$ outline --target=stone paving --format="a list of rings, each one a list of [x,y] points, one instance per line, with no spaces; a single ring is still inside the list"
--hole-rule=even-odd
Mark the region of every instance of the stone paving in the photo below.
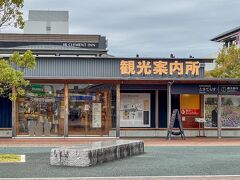
[[[123,138],[126,139],[137,139],[144,140],[146,148],[146,153],[142,155],[100,165],[93,168],[86,168],[82,169],[57,167],[51,168],[49,165],[49,158],[51,147],[71,146],[76,144],[80,144],[98,141],[106,141],[116,138],[55,138],[45,138],[35,139],[17,138],[15,139],[0,139],[0,153],[10,152],[13,153],[25,153],[27,162],[21,167],[17,164],[10,164],[6,165],[0,164],[0,178],[13,178],[17,179],[22,178],[39,177],[34,179],[40,179],[46,177],[45,179],[61,179],[86,180],[99,180],[106,179],[113,180],[128,179],[132,180],[139,179],[153,180],[157,179],[164,180],[190,180],[194,179],[198,180],[202,179],[213,180],[220,179],[233,180],[240,179],[240,139],[236,138],[224,138],[220,139],[214,138],[187,138],[186,140],[174,139],[170,141],[163,138]],[[9,174],[9,172],[14,172]],[[98,176],[103,176],[102,178]]]
[[[161,176],[202,176],[211,175],[215,176],[224,175],[225,177],[232,175],[236,175],[233,178],[240,175],[240,152],[240,146],[228,146],[224,147],[214,146],[209,147],[199,146],[185,147],[181,146],[177,147],[149,147],[145,147],[145,154],[134,156],[116,161],[109,162],[92,167],[86,167],[82,168],[76,167],[70,167],[50,166],[49,159],[51,147],[10,147],[0,148],[0,153],[17,153],[26,154],[26,163],[20,164],[15,163],[4,164],[0,164],[0,177],[5,178],[11,178],[52,177],[50,178],[59,177],[96,177],[105,177],[103,178],[112,177],[116,178],[123,177],[134,177],[138,176],[138,179],[144,177],[145,180],[148,176],[154,176],[152,177]]]

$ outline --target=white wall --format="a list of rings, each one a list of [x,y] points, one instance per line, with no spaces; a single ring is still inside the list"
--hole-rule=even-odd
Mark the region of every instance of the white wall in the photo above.
[[[68,34],[69,28],[68,22],[64,21],[47,22],[45,21],[27,21],[25,22],[24,33],[27,34]],[[51,28],[51,30],[49,31],[47,31],[47,26],[50,26]]]

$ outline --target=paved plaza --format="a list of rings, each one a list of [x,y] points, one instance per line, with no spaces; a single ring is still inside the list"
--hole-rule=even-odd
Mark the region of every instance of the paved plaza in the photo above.
[[[145,142],[145,153],[141,155],[136,156],[102,164],[92,167],[78,168],[80,167],[58,167],[49,165],[49,158],[51,147],[58,147],[63,145],[68,146],[75,144],[91,142],[102,140],[111,140],[108,138],[104,139],[88,138],[69,138],[67,139],[0,139],[0,153],[26,154],[26,163],[10,163],[0,164],[0,178],[7,178],[63,178],[80,179],[75,177],[80,177],[84,179],[97,179],[94,177],[103,177],[101,179],[119,179],[120,176],[124,179],[155,179],[202,179],[204,176],[204,179],[240,179],[240,170],[240,139],[233,139],[199,138],[189,138],[186,140],[175,139],[170,141],[163,139],[154,138],[154,139],[149,138],[143,139]],[[217,175],[223,175],[221,178]]]

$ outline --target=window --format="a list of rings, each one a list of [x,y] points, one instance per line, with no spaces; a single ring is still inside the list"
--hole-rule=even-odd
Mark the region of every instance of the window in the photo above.
[[[31,84],[26,90],[26,92],[24,96],[17,99],[18,106],[17,133],[19,135],[41,136],[58,135],[63,135],[64,117],[64,86],[57,84]]]
[[[240,125],[240,96],[232,96],[224,95],[226,96],[222,96],[221,113],[222,127],[229,127],[231,128],[238,127],[239,129]],[[205,127],[217,127],[217,122],[218,118],[217,113],[218,115],[217,106],[217,96],[214,96],[208,95],[206,96],[205,97],[205,116],[206,120]]]

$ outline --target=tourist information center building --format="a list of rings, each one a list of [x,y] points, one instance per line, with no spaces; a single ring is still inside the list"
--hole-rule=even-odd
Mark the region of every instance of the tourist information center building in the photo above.
[[[204,77],[205,63],[211,63],[213,59],[185,58],[125,58],[119,58],[108,56],[105,37],[94,35],[38,35],[16,34],[0,34],[0,54],[5,57],[15,51],[23,52],[30,48],[36,56],[37,64],[35,70],[25,70],[25,78],[29,80],[31,84],[26,90],[25,95],[12,102],[5,98],[0,98],[0,130],[1,136],[20,137],[32,136],[51,137],[83,136],[136,137],[167,137],[167,128],[171,118],[172,109],[179,109],[182,118],[184,131],[187,137],[199,135],[199,127],[205,130],[205,135],[215,137],[240,136],[240,79],[209,79]],[[207,121],[204,123],[198,122],[203,120]]]

